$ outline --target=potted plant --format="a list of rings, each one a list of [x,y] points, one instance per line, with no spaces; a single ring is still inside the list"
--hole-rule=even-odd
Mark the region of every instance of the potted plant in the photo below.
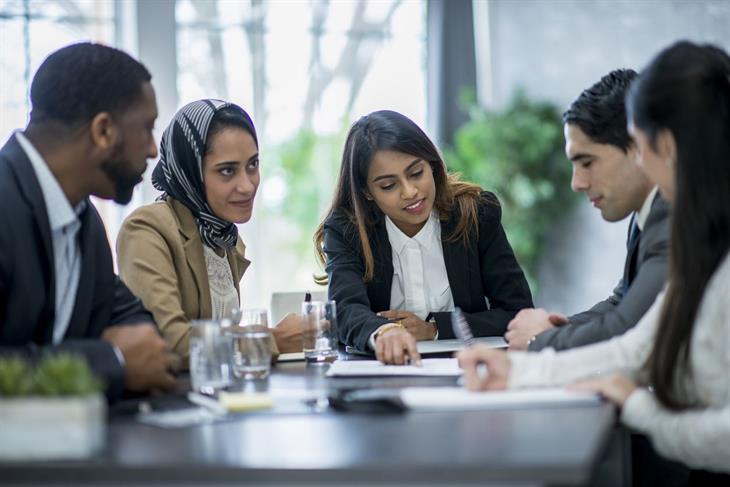
[[[106,401],[102,393],[103,385],[93,374],[84,359],[70,354],[47,355],[34,365],[27,360],[18,356],[0,357],[0,430],[2,437],[0,444],[0,460],[50,460],[86,458],[100,451],[104,446],[106,435]]]
[[[579,199],[571,190],[570,185],[572,166],[565,156],[561,117],[557,107],[549,103],[529,99],[523,91],[518,90],[507,105],[498,110],[488,110],[476,104],[473,94],[463,93],[462,103],[469,115],[469,120],[456,131],[453,145],[445,154],[449,170],[461,173],[464,178],[494,192],[500,198],[503,209],[503,225],[534,292],[536,291],[536,275],[547,232],[554,223],[568,213]]]

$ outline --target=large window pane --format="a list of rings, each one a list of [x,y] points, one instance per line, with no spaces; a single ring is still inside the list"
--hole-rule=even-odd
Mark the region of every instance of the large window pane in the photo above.
[[[335,1],[240,1],[178,0],[176,6],[179,104],[206,97],[219,97],[236,102],[252,114],[259,133],[263,176],[252,221],[239,227],[253,262],[242,285],[244,305],[267,305],[271,291],[313,289],[312,273],[320,272],[314,257],[312,235],[331,197],[346,130],[351,121],[373,110],[385,108],[401,111],[425,126],[425,5],[421,0]]]
[[[2,89],[0,93],[0,132],[4,141],[13,129],[25,126],[29,106],[28,97],[29,85],[34,72],[49,53],[67,44],[82,40],[93,40],[108,43],[114,42],[113,0],[42,1],[38,0],[0,0],[0,85]]]
[[[110,44],[114,43],[115,30],[114,11],[114,0],[0,0],[0,144],[4,144],[14,129],[25,127],[30,107],[29,98],[30,83],[36,70],[48,54],[65,45],[80,41],[89,40]],[[96,201],[96,205],[105,221],[115,223],[118,217],[114,203]]]

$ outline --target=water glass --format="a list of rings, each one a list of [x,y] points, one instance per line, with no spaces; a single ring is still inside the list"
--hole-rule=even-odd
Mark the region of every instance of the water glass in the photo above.
[[[267,310],[258,308],[242,309],[233,314],[231,324],[226,331],[232,337],[233,351],[233,372],[236,377],[247,379],[255,379],[264,378],[269,375],[270,370],[273,346],[272,345],[273,336],[267,325]]]
[[[190,341],[190,369],[191,385],[193,390],[208,394],[214,393],[216,389],[224,388],[231,383],[231,369],[232,343],[230,337],[224,333],[224,329],[220,321],[210,320],[194,320],[192,323]]]
[[[307,362],[331,362],[337,359],[338,340],[337,331],[336,302],[331,300],[329,301],[314,301],[302,303],[302,317],[304,322],[303,339],[303,352]]]

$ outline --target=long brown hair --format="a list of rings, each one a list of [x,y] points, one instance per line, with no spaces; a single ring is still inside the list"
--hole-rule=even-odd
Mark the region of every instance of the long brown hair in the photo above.
[[[467,247],[470,243],[470,236],[478,233],[478,205],[482,191],[480,187],[460,180],[458,174],[448,174],[443,160],[436,147],[424,132],[413,121],[401,114],[393,111],[384,110],[371,113],[361,118],[351,127],[346,140],[339,174],[331,206],[314,234],[315,249],[320,263],[324,266],[326,262],[324,246],[324,223],[337,211],[342,211],[356,229],[365,265],[364,281],[368,282],[373,279],[374,259],[366,229],[372,226],[384,216],[375,203],[365,197],[367,185],[367,174],[372,158],[377,151],[384,150],[396,151],[420,158],[428,162],[433,172],[436,191],[434,206],[441,220],[446,222],[456,210],[460,216],[457,225],[447,237],[447,241],[462,241]],[[315,281],[320,284],[327,284],[327,276],[316,276]]]
[[[718,47],[700,46],[685,41],[677,43],[663,51],[653,60],[630,90],[626,105],[635,125],[646,133],[651,143],[655,144],[659,133],[667,129],[675,138],[677,150],[674,200],[671,224],[668,288],[664,300],[653,348],[645,365],[648,369],[650,382],[659,401],[670,410],[681,410],[694,406],[697,399],[689,396],[682,386],[691,375],[690,362],[691,339],[702,297],[709,281],[730,248],[730,57]]]

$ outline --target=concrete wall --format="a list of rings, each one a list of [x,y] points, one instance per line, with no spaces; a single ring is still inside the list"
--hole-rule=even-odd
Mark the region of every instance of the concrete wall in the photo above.
[[[477,11],[487,1],[490,69],[491,77],[489,89],[495,104],[505,102],[516,87],[523,86],[531,96],[551,100],[564,108],[584,89],[614,68],[628,67],[640,70],[660,49],[680,39],[714,43],[730,51],[730,0],[474,0]],[[538,305],[569,313],[579,311],[608,295],[622,274],[627,221],[611,224],[604,222],[597,211],[584,202],[573,214],[557,224],[548,240],[548,250],[540,271],[541,289],[535,300]]]

